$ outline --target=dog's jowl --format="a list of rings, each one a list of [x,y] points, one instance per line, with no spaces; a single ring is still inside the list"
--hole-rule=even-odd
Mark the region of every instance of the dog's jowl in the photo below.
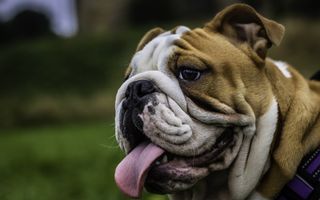
[[[116,136],[119,146],[127,154],[115,170],[115,181],[122,192],[131,197],[140,198],[143,188],[150,192],[170,195],[170,200],[189,199],[199,200],[206,199],[229,200],[254,199],[274,199],[295,174],[302,158],[320,145],[320,82],[316,80],[309,81],[305,79],[293,68],[283,61],[275,61],[267,57],[268,49],[273,45],[280,45],[285,31],[283,26],[262,16],[249,6],[242,4],[235,4],[221,11],[202,28],[190,29],[181,25],[169,31],[156,28],[148,32],[140,42],[127,71],[126,80],[119,89],[116,98]]]

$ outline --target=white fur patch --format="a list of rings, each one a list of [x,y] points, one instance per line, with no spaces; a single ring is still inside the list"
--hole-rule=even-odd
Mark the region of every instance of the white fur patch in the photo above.
[[[175,34],[170,31],[165,32],[156,37],[152,40],[141,50],[136,53],[131,62],[132,72],[131,76],[145,71],[154,70],[167,71],[167,65],[169,56],[171,55],[175,46],[173,45],[175,41],[181,38],[181,35],[190,30],[190,29],[184,26],[177,27]]]
[[[286,78],[291,78],[292,76],[289,70],[288,69],[288,64],[286,62],[280,61],[273,61],[273,62],[282,73]]]
[[[270,148],[276,129],[278,118],[278,104],[274,97],[271,102],[270,106],[267,112],[262,115],[257,121],[257,128],[256,132],[253,136],[245,134],[242,146],[239,153],[231,172],[229,179],[229,185],[231,194],[233,198],[237,200],[244,199],[251,193],[256,186],[262,175],[265,170],[265,167],[268,162]]]

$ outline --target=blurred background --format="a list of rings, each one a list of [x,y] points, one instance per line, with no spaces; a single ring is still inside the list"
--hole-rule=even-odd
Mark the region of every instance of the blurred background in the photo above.
[[[272,49],[269,55],[275,59],[285,60],[298,68],[305,77],[309,77],[320,68],[320,1],[312,0],[249,0],[245,1],[225,0],[91,0],[0,0],[0,200],[67,200],[71,199],[84,200],[115,200],[126,199],[115,186],[113,176],[115,166],[123,156],[117,146],[114,136],[114,99],[116,91],[123,79],[123,74],[139,40],[148,29],[158,26],[168,29],[180,24],[192,27],[201,26],[212,18],[217,11],[232,3],[244,2],[253,6],[266,16],[280,22],[286,26],[286,35],[280,47]],[[143,199],[156,200],[166,199],[166,197],[156,195],[144,194]]]

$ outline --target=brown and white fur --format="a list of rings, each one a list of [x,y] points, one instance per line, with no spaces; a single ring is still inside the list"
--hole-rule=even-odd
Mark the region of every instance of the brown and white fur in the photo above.
[[[127,79],[119,89],[116,100],[116,136],[121,148],[127,153],[134,147],[121,131],[122,122],[120,115],[128,84],[138,80],[151,80],[159,90],[154,94],[157,104],[148,103],[138,116],[143,122],[143,133],[154,143],[174,155],[185,157],[196,157],[211,149],[222,132],[229,127],[233,128],[234,140],[233,145],[224,150],[215,161],[204,166],[197,175],[186,174],[193,177],[191,183],[168,180],[160,185],[170,184],[165,190],[172,200],[233,199],[237,200],[246,199],[272,199],[293,176],[302,158],[308,153],[320,145],[320,82],[306,80],[293,68],[286,63],[267,58],[267,51],[273,45],[279,45],[285,33],[283,26],[258,14],[252,7],[242,4],[235,4],[224,9],[202,28],[191,29],[181,26],[169,31],[156,28],[148,32],[141,41],[127,71]],[[201,71],[199,79],[192,81],[183,80],[180,75],[183,68]]]

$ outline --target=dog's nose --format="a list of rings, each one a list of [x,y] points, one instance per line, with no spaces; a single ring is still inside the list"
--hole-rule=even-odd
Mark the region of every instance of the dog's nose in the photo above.
[[[146,139],[146,137],[143,133],[143,122],[138,115],[142,112],[146,104],[150,102],[150,98],[151,98],[149,94],[151,94],[157,91],[156,86],[151,81],[145,80],[138,80],[140,81],[135,81],[129,84],[125,93],[125,99],[122,104],[122,117],[121,121],[122,121],[120,128],[123,134],[123,137],[127,139],[130,145],[130,146],[134,147]]]
[[[125,94],[126,98],[133,100],[138,101],[142,98],[147,95],[155,92],[156,90],[155,86],[154,85],[151,81],[147,80],[139,80],[133,82],[128,85],[127,89]]]

